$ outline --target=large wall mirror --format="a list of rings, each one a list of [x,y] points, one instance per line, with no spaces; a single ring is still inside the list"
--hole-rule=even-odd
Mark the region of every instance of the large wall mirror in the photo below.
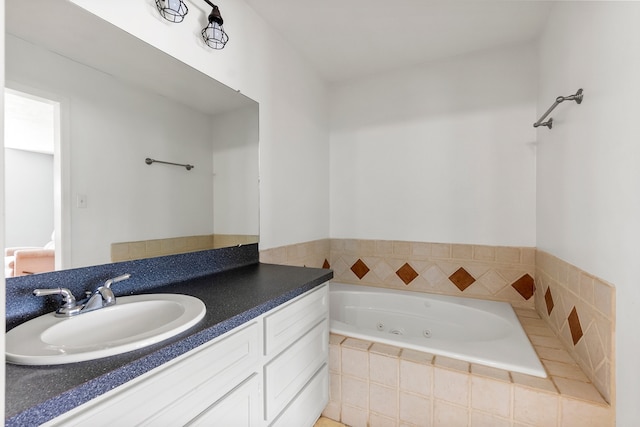
[[[6,96],[5,111],[6,235],[5,248],[24,247],[54,250],[54,259],[40,259],[39,263],[54,263],[56,270],[256,242],[259,234],[258,147],[258,103],[65,0],[6,0]],[[13,251],[4,252],[7,276],[42,272],[37,267],[13,272],[7,270]],[[146,164],[146,158],[172,163],[193,165],[193,169],[164,163]]]

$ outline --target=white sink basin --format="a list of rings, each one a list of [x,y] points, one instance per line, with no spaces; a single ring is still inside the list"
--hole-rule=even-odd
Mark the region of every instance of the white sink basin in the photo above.
[[[53,365],[78,362],[110,356],[138,349],[161,341],[176,335],[192,327],[204,317],[206,310],[204,303],[195,297],[177,294],[150,294],[118,297],[115,305],[67,318],[55,317],[52,312],[19,325],[6,334],[6,360],[11,363],[27,365]]]

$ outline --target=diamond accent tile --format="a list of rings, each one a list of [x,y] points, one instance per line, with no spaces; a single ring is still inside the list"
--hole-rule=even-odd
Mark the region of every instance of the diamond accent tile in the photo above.
[[[571,312],[568,317],[568,323],[574,345],[576,345],[583,335],[582,329],[576,308],[574,306]]]
[[[406,263],[396,271],[397,276],[407,285],[411,282],[417,277],[418,277],[418,273],[407,263]]]
[[[547,288],[547,290],[545,293],[544,297],[548,315],[550,315],[554,307],[554,303],[550,288]]]
[[[322,268],[327,269],[331,268],[330,267],[330,265],[327,259],[325,259],[323,264],[322,267]]]
[[[449,280],[461,291],[463,291],[470,286],[475,282],[475,278],[468,273],[464,268],[460,267],[459,269],[454,272],[450,277],[449,275]]]
[[[360,279],[362,279],[370,270],[368,266],[360,259],[358,259],[351,267],[352,272]]]
[[[525,274],[516,281],[511,285],[525,300],[529,300],[534,294],[535,289],[534,280],[529,274]]]

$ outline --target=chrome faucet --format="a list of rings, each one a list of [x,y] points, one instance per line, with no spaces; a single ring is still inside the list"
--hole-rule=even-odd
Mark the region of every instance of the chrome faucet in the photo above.
[[[87,298],[77,302],[70,290],[66,288],[40,289],[35,289],[32,294],[36,296],[57,295],[61,295],[63,300],[62,305],[56,310],[55,317],[71,317],[76,315],[110,306],[116,304],[116,299],[111,289],[112,284],[125,280],[130,278],[130,274],[126,274],[107,280],[104,284],[96,289],[93,293],[87,290]]]

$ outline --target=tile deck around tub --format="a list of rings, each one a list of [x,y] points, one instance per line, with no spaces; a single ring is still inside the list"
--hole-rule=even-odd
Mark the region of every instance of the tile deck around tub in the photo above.
[[[332,334],[330,338],[330,400],[322,415],[354,427],[371,425],[398,426],[424,426],[433,427],[455,425],[467,426],[516,427],[544,426],[555,427],[603,427],[614,426],[614,412],[546,324],[533,309],[516,309],[517,314],[548,374],[547,379],[511,372],[434,355]]]

